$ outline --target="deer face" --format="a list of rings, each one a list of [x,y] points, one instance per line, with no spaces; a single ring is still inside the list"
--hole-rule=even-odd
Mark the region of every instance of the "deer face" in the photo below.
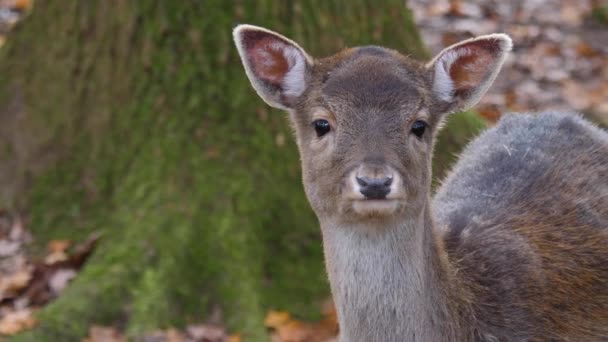
[[[271,106],[287,110],[294,126],[302,162],[304,186],[310,203],[319,217],[338,216],[345,219],[372,219],[392,217],[405,213],[409,208],[418,209],[427,200],[431,176],[430,170],[433,139],[445,114],[469,108],[475,104],[491,84],[511,47],[511,40],[506,35],[492,35],[466,41],[444,50],[432,61],[425,65],[407,58],[395,51],[379,47],[362,47],[349,49],[327,58],[315,60],[294,42],[271,31],[247,25],[240,25],[234,31],[235,40],[249,79],[260,96]]]

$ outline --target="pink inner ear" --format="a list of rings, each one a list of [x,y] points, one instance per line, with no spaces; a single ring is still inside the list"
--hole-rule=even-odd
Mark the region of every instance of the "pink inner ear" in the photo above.
[[[479,85],[492,69],[495,61],[498,56],[500,49],[498,41],[488,40],[480,40],[471,42],[458,47],[457,53],[460,55],[452,64],[449,71],[450,76],[454,83],[456,91],[461,91],[470,89]]]
[[[252,46],[247,48],[253,70],[258,77],[275,85],[280,86],[289,70],[290,67],[288,59],[286,58],[285,51],[288,47],[283,43],[275,39],[265,38],[256,42]]]

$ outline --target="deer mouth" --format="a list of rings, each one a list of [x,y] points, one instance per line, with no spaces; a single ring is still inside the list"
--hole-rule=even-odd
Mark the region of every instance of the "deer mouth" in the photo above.
[[[400,200],[394,199],[364,199],[360,200],[354,200],[352,204],[354,212],[360,215],[369,216],[387,216],[393,214],[398,211],[401,206]]]

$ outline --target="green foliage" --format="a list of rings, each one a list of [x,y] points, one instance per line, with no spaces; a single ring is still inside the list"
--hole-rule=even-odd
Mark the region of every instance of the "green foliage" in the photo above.
[[[599,6],[593,9],[592,12],[592,17],[598,22],[605,25],[608,25],[608,5],[602,5],[604,6]]]
[[[485,123],[475,112],[470,111],[461,113],[454,114],[448,117],[445,124],[445,128],[439,133],[436,144],[433,164],[434,186],[442,179],[448,171],[450,167],[456,160],[462,148],[486,126]]]
[[[91,324],[119,324],[132,336],[163,327],[203,321],[212,312],[220,312],[231,330],[241,332],[245,340],[265,340],[262,318],[268,308],[284,309],[306,318],[314,318],[318,302],[328,294],[317,222],[302,193],[298,156],[284,113],[268,110],[249,85],[231,41],[231,29],[238,21],[265,26],[290,36],[314,55],[326,55],[349,45],[374,44],[385,45],[421,57],[427,56],[402,0],[378,3],[371,1],[203,1],[41,1],[2,52],[0,68],[0,98],[7,98],[17,91],[23,93],[31,153],[47,153],[53,156],[42,170],[24,170],[36,174],[24,195],[11,199],[11,204],[28,210],[39,247],[50,238],[82,239],[93,230],[105,233],[100,246],[79,276],[60,298],[40,312],[40,328],[16,338],[25,341],[80,341]],[[453,134],[444,137],[450,154],[467,139]]]

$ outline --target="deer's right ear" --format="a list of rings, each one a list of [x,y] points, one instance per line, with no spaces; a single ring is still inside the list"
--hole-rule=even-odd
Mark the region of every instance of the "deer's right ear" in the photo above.
[[[261,98],[271,106],[282,109],[291,109],[296,99],[306,90],[308,76],[313,63],[312,58],[307,55],[305,51],[294,42],[281,35],[263,28],[250,25],[238,25],[233,32],[234,40],[249,80]]]

